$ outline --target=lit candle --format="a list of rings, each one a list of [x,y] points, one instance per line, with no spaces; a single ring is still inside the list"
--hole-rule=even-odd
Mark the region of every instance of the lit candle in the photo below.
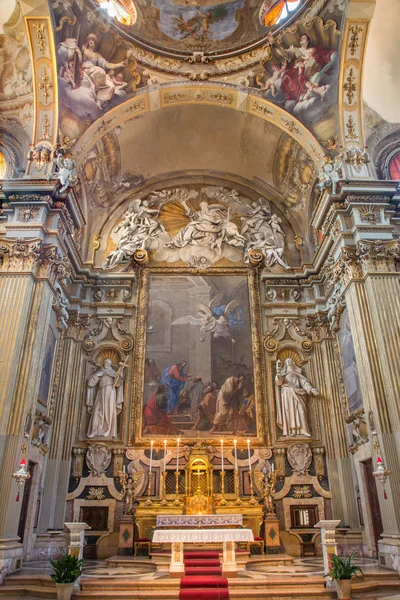
[[[152,472],[152,468],[153,452],[153,448],[154,442],[155,441],[151,440],[150,457],[150,461],[149,470],[150,474]]]
[[[248,456],[249,468],[250,473],[251,471],[251,462],[250,445],[250,439],[247,440],[248,452]]]
[[[221,439],[221,469],[223,473],[224,471],[224,456],[223,443],[223,439]]]
[[[167,450],[166,448],[167,444],[167,440],[164,440],[164,473],[166,470],[166,456]]]
[[[178,437],[177,442],[177,449],[176,470],[178,473],[179,469],[179,460],[180,442],[180,437]]]
[[[238,470],[237,457],[237,441],[238,440],[234,439],[234,458],[235,470]]]

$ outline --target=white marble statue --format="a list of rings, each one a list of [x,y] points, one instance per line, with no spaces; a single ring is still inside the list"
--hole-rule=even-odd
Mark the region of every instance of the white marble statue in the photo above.
[[[121,412],[123,403],[123,367],[127,365],[121,363],[118,371],[113,370],[111,359],[106,359],[103,363],[103,367],[91,376],[88,381],[88,386],[86,402],[87,410],[91,416],[87,432],[87,438],[100,437],[117,438],[117,415]]]
[[[124,220],[120,222],[114,230],[114,234],[121,232],[115,250],[108,255],[102,266],[105,269],[110,269],[119,264],[127,262],[131,260],[136,250],[140,249],[147,249],[152,239],[156,237],[159,233],[164,233],[165,229],[161,222],[157,220],[161,208],[155,208],[153,203],[139,199],[135,199],[130,205],[124,216]]]
[[[327,158],[325,163],[318,174],[318,179],[317,188],[323,188],[331,185],[332,194],[336,194],[337,184],[340,180],[340,173],[342,166],[342,159],[338,156],[333,162]]]
[[[252,236],[253,240],[246,245],[244,257],[244,262],[249,263],[249,251],[252,249],[256,249],[261,251],[264,257],[265,266],[270,267],[276,263],[286,269],[292,268],[283,260],[284,252],[284,248],[277,245],[273,235],[266,239],[259,233],[257,233]]]
[[[276,215],[271,213],[271,208],[269,203],[260,198],[257,202],[253,202],[246,216],[241,218],[242,222],[241,233],[246,239],[246,243],[244,255],[244,262],[249,263],[249,251],[253,249],[259,250],[264,255],[264,262],[267,267],[277,264],[286,269],[291,269],[284,260],[284,241],[285,235],[281,227],[281,218]]]
[[[68,187],[72,186],[77,182],[78,178],[78,170],[75,162],[73,159],[65,157],[60,153],[57,158],[57,163],[58,171],[46,176],[48,180],[54,177],[59,180],[61,187],[60,192],[62,193],[66,191]]]
[[[182,229],[178,233],[167,245],[168,248],[182,248],[188,245],[193,245],[218,250],[222,255],[222,244],[225,243],[232,246],[239,247],[244,247],[246,239],[240,234],[236,225],[230,220],[229,209],[218,204],[214,204],[210,205],[206,202],[201,202],[199,211],[193,210],[184,199],[181,203],[185,210],[185,214],[190,218],[190,222]]]
[[[282,435],[288,437],[302,435],[302,436],[311,437],[307,416],[306,401],[307,394],[311,394],[315,396],[319,395],[319,391],[313,387],[291,358],[287,358],[284,365],[278,359],[277,364],[277,371],[275,379],[276,389],[276,400],[277,422],[278,427],[282,430]]]

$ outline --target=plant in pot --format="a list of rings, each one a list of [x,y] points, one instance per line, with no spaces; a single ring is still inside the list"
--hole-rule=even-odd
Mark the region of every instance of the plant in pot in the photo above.
[[[351,598],[351,578],[358,573],[364,574],[359,566],[352,564],[354,553],[347,557],[340,557],[334,554],[331,557],[331,567],[326,576],[335,582],[338,598],[342,600],[347,600]]]
[[[67,554],[59,560],[49,561],[54,571],[51,575],[52,580],[56,583],[57,595],[57,600],[70,600],[76,580],[80,577],[82,571],[83,559],[79,559],[78,557]]]

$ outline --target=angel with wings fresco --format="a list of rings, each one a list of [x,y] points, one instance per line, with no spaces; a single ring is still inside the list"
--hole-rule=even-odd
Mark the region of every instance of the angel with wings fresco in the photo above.
[[[172,325],[184,325],[188,324],[198,326],[200,326],[200,330],[204,335],[209,334],[216,338],[224,338],[228,339],[233,343],[235,343],[232,333],[232,329],[239,326],[243,323],[244,317],[243,309],[240,306],[240,300],[235,299],[226,304],[224,301],[224,293],[216,295],[208,304],[198,303],[197,307],[198,311],[198,316],[189,315],[179,318],[172,322]]]

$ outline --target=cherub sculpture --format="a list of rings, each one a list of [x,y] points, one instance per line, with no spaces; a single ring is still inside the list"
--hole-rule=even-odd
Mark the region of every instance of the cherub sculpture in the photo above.
[[[332,194],[336,194],[337,185],[340,180],[340,174],[343,161],[340,155],[333,160],[325,156],[325,163],[322,167],[318,175],[318,180],[317,187],[322,188],[326,187],[331,186],[332,190]]]
[[[70,187],[76,184],[78,177],[78,170],[75,162],[72,158],[64,157],[61,153],[57,157],[57,163],[58,171],[53,172],[45,177],[49,180],[54,177],[59,181],[61,186],[60,193],[64,192]]]

